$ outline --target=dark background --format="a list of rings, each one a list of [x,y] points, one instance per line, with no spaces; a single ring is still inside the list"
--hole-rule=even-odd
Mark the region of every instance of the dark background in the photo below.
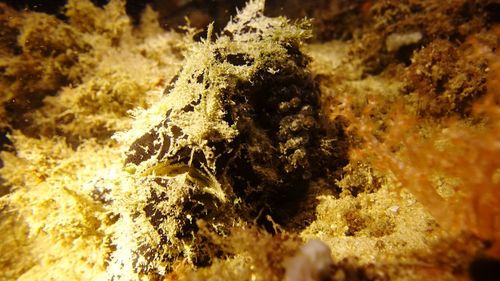
[[[149,4],[160,14],[160,22],[164,28],[174,27],[186,24],[185,17],[189,18],[193,26],[199,28],[204,27],[210,22],[215,21],[216,28],[228,21],[231,15],[235,13],[237,7],[242,8],[247,1],[243,0],[150,0],[127,0],[126,5],[126,11],[132,18],[135,24],[139,22],[140,15],[145,7]],[[55,15],[64,20],[64,7],[67,1],[65,0],[1,0],[1,1],[18,10],[26,9],[31,11],[42,12]],[[108,3],[110,0],[90,0],[96,5],[101,7]]]
[[[336,38],[344,39],[352,37],[351,31],[362,24],[360,17],[360,7],[365,3],[371,3],[373,0],[313,0],[309,1],[299,0],[266,0],[265,14],[269,16],[285,16],[291,19],[297,19],[305,17],[314,18],[313,27],[318,40],[326,40]],[[180,26],[185,26],[187,17],[191,26],[203,30],[212,21],[216,32],[224,27],[232,15],[236,13],[237,8],[242,9],[247,0],[126,0],[126,13],[131,16],[134,24],[138,24],[140,16],[146,5],[151,5],[158,13],[161,26],[165,29],[176,29]],[[65,20],[64,9],[67,0],[0,0],[19,10],[23,9],[51,14]],[[98,6],[104,6],[110,0],[90,0]]]

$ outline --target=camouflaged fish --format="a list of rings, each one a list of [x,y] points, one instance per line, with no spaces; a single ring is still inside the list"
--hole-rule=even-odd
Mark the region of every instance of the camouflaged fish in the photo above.
[[[133,267],[139,272],[160,274],[175,259],[185,259],[196,265],[208,264],[214,251],[209,239],[199,233],[196,221],[203,220],[211,230],[223,236],[235,221],[257,222],[265,227],[265,218],[271,216],[276,222],[285,225],[294,212],[287,206],[306,192],[310,180],[339,167],[335,155],[335,142],[327,137],[319,121],[318,88],[307,68],[308,58],[299,50],[303,41],[311,36],[309,22],[305,20],[293,24],[284,18],[268,18],[263,15],[264,1],[252,1],[216,36],[209,27],[206,40],[193,45],[181,70],[159,103],[149,110],[149,127],[144,127],[144,133],[134,140],[126,154],[125,169],[130,172],[138,184],[149,190],[146,204],[137,216],[146,218],[156,233],[150,238],[138,237]]]

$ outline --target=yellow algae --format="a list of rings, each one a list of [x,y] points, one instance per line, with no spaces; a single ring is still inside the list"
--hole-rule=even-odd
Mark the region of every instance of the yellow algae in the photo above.
[[[221,29],[219,20],[202,31],[187,27],[166,31],[160,25],[159,12],[148,6],[135,26],[126,11],[126,0],[112,0],[101,8],[88,1],[69,0],[60,16],[13,8],[0,3],[0,228],[0,280],[299,280],[316,275],[318,265],[326,280],[478,280],[476,267],[486,261],[496,265],[500,256],[499,191],[498,28],[493,21],[496,3],[460,0],[437,4],[426,1],[361,1],[349,4],[333,0],[318,1],[317,7],[289,0],[281,11],[274,3],[251,0]],[[197,1],[180,1],[168,7],[191,12]],[[282,13],[314,16],[312,20],[268,16]],[[314,264],[329,251],[332,258]],[[314,249],[314,241],[330,249]],[[189,15],[207,16],[202,9]]]

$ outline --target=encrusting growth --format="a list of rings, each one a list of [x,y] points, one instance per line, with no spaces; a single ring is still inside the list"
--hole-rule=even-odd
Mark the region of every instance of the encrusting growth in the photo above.
[[[251,1],[226,27],[215,40],[210,26],[203,42],[194,44],[182,69],[160,102],[138,116],[133,129],[121,135],[121,140],[132,139],[126,155],[124,168],[135,183],[147,194],[141,207],[131,204],[132,224],[139,228],[148,223],[152,233],[135,237],[133,267],[135,271],[151,274],[160,274],[169,268],[165,265],[177,259],[186,259],[195,265],[204,265],[210,262],[210,257],[222,255],[199,230],[196,222],[202,219],[209,230],[220,235],[227,235],[230,226],[236,223],[255,222],[265,227],[277,223],[285,227],[306,193],[311,179],[329,174],[346,164],[343,140],[328,138],[319,118],[319,91],[307,68],[308,58],[300,52],[301,41],[311,36],[308,20],[292,24],[284,18],[269,18],[262,15],[263,1]],[[112,264],[126,263],[114,254]]]
[[[182,26],[166,32],[161,6],[146,7],[139,22],[131,19],[130,0],[113,0],[98,6],[92,0],[68,0],[57,14],[45,14],[18,4],[0,4],[0,186],[0,280],[327,280],[419,280],[432,276],[432,280],[474,280],[485,262],[500,258],[499,191],[500,115],[498,93],[500,83],[498,7],[494,0],[398,1],[268,1],[264,12],[264,0],[253,0],[222,29],[219,24],[233,1],[177,1],[184,9],[169,14],[179,19],[188,14],[208,22],[210,14],[218,14],[206,33]],[[292,22],[275,14],[314,18]]]

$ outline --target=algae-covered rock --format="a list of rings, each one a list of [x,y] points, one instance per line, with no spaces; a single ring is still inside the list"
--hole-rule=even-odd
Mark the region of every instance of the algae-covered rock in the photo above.
[[[308,21],[291,23],[284,18],[269,18],[262,15],[263,1],[251,1],[226,27],[217,37],[209,26],[206,40],[193,44],[181,71],[165,92],[163,99],[147,111],[139,113],[134,128],[129,132],[122,135],[122,139],[129,139],[130,147],[126,154],[124,169],[131,174],[132,181],[146,192],[146,196],[131,220],[140,229],[146,224],[153,233],[136,237],[132,267],[136,271],[148,274],[161,274],[175,259],[185,259],[196,265],[206,265],[211,257],[223,255],[198,228],[196,221],[204,220],[209,231],[225,236],[234,223],[256,222],[263,226],[275,222],[286,228],[305,196],[310,180],[343,166],[343,155],[337,155],[336,140],[328,139],[319,119],[319,90],[307,68],[308,58],[300,52],[301,42],[311,36]],[[123,262],[118,255],[114,255],[115,263]]]
[[[147,7],[136,26],[129,17],[134,1],[114,0],[98,7],[90,0],[68,0],[63,10],[54,15],[38,13],[44,3],[22,9],[23,4],[0,4],[0,109],[0,280],[278,280],[304,278],[340,280],[420,280],[432,275],[433,280],[464,280],[477,278],[477,268],[500,257],[500,231],[495,222],[500,213],[498,206],[500,176],[498,91],[500,83],[498,5],[492,0],[421,1],[375,1],[320,0],[305,4],[298,1],[269,1],[263,16],[263,2],[254,0],[223,29],[218,24],[227,1],[178,1],[174,17],[181,18],[217,14],[213,29],[203,33],[187,27],[165,32],[161,12]],[[338,38],[329,42],[313,41],[308,21],[291,22],[283,18],[269,18],[274,13],[314,17],[315,39]]]

